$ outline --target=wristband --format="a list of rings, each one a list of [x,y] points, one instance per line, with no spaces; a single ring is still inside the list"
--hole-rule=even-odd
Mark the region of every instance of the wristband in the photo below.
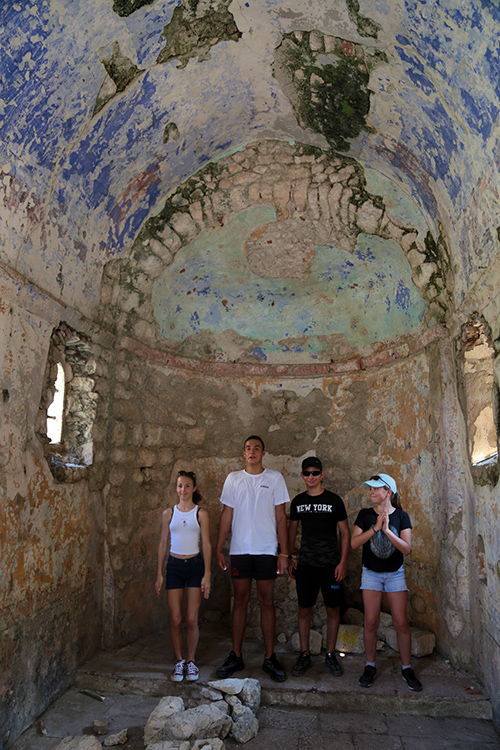
[[[285,557],[289,559],[291,559],[291,555],[290,557],[289,555],[282,553],[281,552],[279,556],[281,556]]]

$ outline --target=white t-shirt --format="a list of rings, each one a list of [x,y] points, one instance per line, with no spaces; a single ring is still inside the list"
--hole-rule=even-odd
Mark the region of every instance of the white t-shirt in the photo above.
[[[245,554],[264,554],[277,555],[276,506],[290,501],[285,482],[280,472],[265,468],[261,474],[251,475],[244,470],[230,473],[225,480],[220,501],[233,509],[230,555]]]

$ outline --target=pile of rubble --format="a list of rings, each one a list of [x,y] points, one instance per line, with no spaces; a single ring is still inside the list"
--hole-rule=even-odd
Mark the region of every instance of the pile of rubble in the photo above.
[[[168,696],[161,699],[149,718],[144,729],[144,743],[146,750],[219,750],[224,750],[223,739],[229,736],[242,745],[257,735],[259,728],[259,722],[256,715],[261,703],[261,683],[255,679],[236,679],[232,678],[212,682],[199,690],[199,700],[189,699],[186,707],[183,698],[176,696]],[[54,750],[102,750],[102,744],[97,737],[90,736],[66,737]],[[128,738],[127,728],[118,733],[105,737],[103,744],[108,747],[124,745]],[[108,731],[106,724],[95,721],[94,726],[94,734],[103,734]]]

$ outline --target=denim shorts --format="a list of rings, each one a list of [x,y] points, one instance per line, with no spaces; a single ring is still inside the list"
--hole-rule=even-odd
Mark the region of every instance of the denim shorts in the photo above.
[[[189,588],[200,588],[202,579],[204,575],[204,562],[202,553],[200,551],[196,556],[187,558],[179,558],[169,555],[167,563],[166,574],[166,590]]]
[[[361,590],[368,590],[393,593],[394,592],[408,591],[405,578],[404,568],[402,565],[397,571],[389,572],[375,572],[363,566],[362,571]]]

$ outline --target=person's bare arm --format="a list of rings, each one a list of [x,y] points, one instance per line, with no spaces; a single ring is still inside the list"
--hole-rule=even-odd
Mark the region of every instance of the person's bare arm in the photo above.
[[[341,537],[341,560],[335,571],[335,577],[338,582],[345,578],[347,571],[347,566],[350,544],[350,532],[347,518],[337,524]]]
[[[169,526],[172,515],[172,508],[167,508],[162,515],[162,523],[160,540],[158,549],[158,553],[157,576],[155,584],[156,593],[159,597],[163,584],[163,567],[168,544],[169,530]]]
[[[230,506],[224,505],[219,521],[218,536],[217,540],[216,553],[217,562],[220,568],[225,571],[228,566],[222,551],[223,546],[231,527],[233,515],[233,510]]]
[[[276,514],[277,532],[280,545],[280,554],[278,558],[278,574],[283,575],[286,571],[288,567],[288,552],[287,523],[285,504],[277,505],[275,510]]]
[[[210,538],[209,515],[206,509],[200,509],[199,514],[199,520],[201,532],[202,551],[203,555],[205,571],[201,584],[201,589],[205,599],[209,597],[211,586],[211,547]]]

